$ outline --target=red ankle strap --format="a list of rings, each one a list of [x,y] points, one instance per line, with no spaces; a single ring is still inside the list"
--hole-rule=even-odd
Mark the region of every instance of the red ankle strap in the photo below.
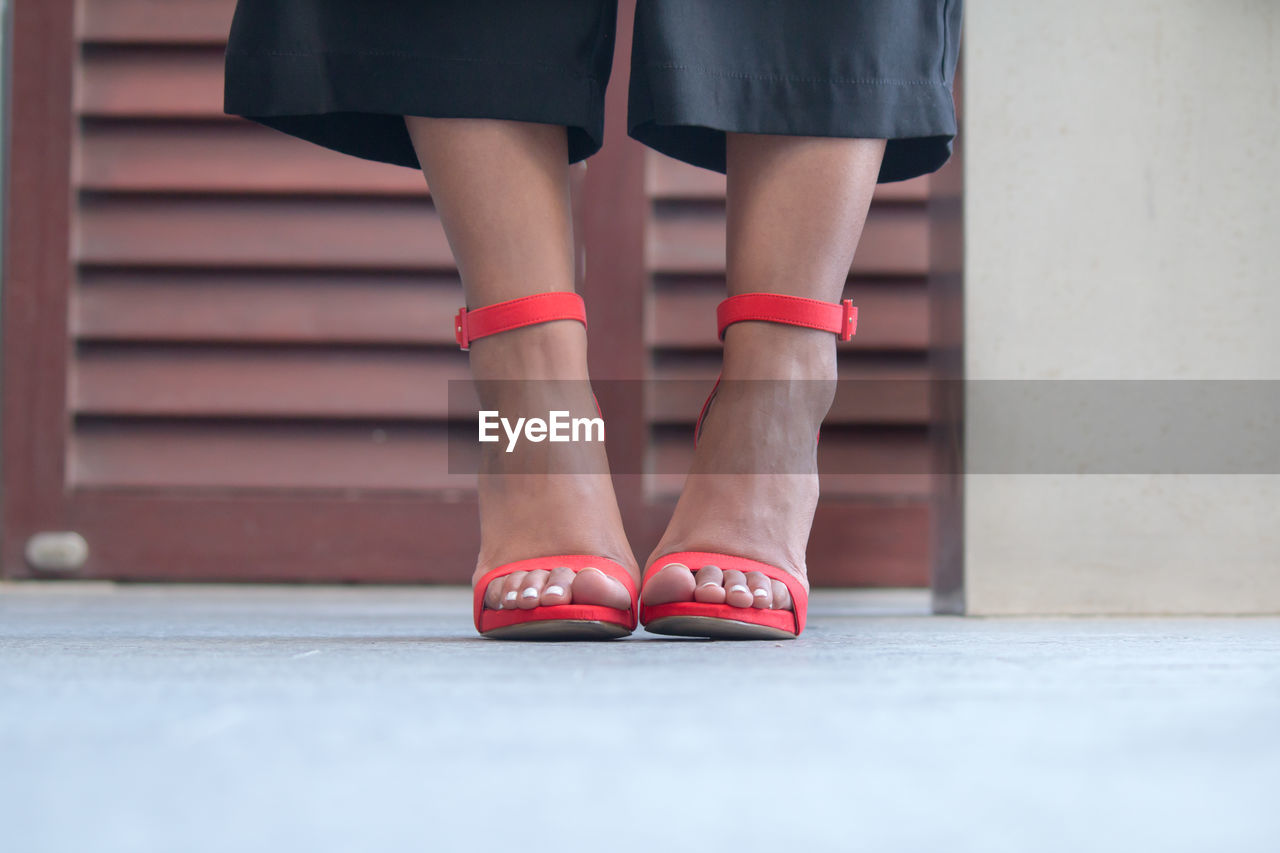
[[[748,293],[727,298],[720,303],[717,309],[718,333],[722,341],[727,327],[740,321],[753,320],[774,322],[805,327],[837,334],[841,341],[849,341],[856,331],[857,309],[849,299],[837,304],[795,296],[766,293]]]
[[[576,320],[586,326],[585,304],[581,296],[572,292],[548,292],[514,299],[475,309],[461,308],[455,317],[455,337],[460,348],[465,351],[473,340],[522,327],[562,319]]]

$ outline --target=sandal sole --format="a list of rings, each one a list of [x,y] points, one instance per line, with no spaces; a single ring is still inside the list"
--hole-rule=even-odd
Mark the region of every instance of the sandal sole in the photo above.
[[[630,629],[616,624],[602,621],[548,619],[544,620],[524,622],[492,629],[483,633],[483,637],[501,640],[542,641],[606,640],[620,639],[632,633]]]
[[[788,640],[795,639],[796,635],[785,630],[753,623],[716,617],[685,615],[675,615],[653,619],[644,626],[647,632],[663,635],[732,640]]]

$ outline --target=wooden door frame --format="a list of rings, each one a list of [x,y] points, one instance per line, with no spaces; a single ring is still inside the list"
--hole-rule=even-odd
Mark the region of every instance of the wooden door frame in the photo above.
[[[959,614],[965,613],[964,512],[965,369],[964,364],[964,138],[957,134],[949,167],[936,174],[928,207],[930,238],[930,261],[928,279],[931,333],[932,419],[930,427],[933,466],[930,527],[931,537],[930,588],[934,613]],[[963,121],[963,69],[959,68],[954,84],[958,123]]]
[[[25,574],[22,553],[26,537],[39,530],[59,529],[63,523],[65,462],[62,443],[43,440],[47,435],[67,432],[68,298],[72,271],[70,247],[71,203],[72,78],[74,67],[74,0],[13,3],[9,53],[4,263],[2,322],[3,391],[5,402],[19,398],[25,405],[5,404],[0,415],[3,514],[6,537],[2,544],[3,574],[11,577]]]

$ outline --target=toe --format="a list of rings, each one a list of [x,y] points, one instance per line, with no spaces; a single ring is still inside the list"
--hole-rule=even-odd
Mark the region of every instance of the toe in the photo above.
[[[540,604],[542,592],[550,573],[545,570],[536,570],[527,573],[519,592],[518,605],[521,609],[532,609]]]
[[[502,609],[502,603],[503,593],[505,588],[506,578],[498,578],[493,580],[487,585],[484,598],[484,606],[489,609],[498,610]]]
[[[746,576],[740,571],[727,569],[724,573],[724,584],[726,591],[726,603],[731,606],[745,608],[753,607],[754,599],[746,582]]]
[[[746,582],[751,592],[753,600],[752,606],[758,609],[772,609],[772,587],[770,579],[760,571],[753,571],[746,573]]]
[[[665,565],[648,579],[643,587],[642,598],[646,605],[657,605],[681,601],[693,601],[695,584],[693,572],[682,563],[670,563]]]
[[[519,607],[519,597],[527,572],[519,571],[506,576],[504,580],[501,605],[503,609],[514,609]]]
[[[792,609],[792,602],[789,590],[783,582],[778,580],[772,580],[772,605],[773,609],[782,610],[788,610]]]
[[[571,603],[572,599],[572,586],[574,578],[574,574],[572,570],[566,567],[558,567],[551,570],[542,592],[541,605],[559,605]]]
[[[696,573],[695,582],[694,600],[702,603],[717,604],[723,604],[725,599],[724,572],[718,567],[713,565],[705,565]]]
[[[625,588],[619,581],[605,574],[596,567],[586,567],[577,571],[570,592],[575,603],[609,607],[621,610],[630,609],[630,597]]]

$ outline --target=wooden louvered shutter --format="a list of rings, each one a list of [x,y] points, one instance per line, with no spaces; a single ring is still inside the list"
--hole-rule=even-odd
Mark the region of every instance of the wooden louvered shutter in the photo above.
[[[453,345],[450,320],[461,294],[452,260],[419,174],[335,154],[220,113],[222,54],[232,0],[51,0],[15,8],[4,334],[4,573],[30,575],[23,547],[38,532],[75,531],[88,542],[89,558],[77,576],[123,579],[466,581],[477,547],[473,478],[447,473],[447,380],[466,377],[466,360]],[[716,370],[714,307],[723,290],[723,178],[669,161],[624,138],[629,2],[624,1],[609,100],[609,143],[591,162],[578,212],[585,245],[593,372],[600,379],[713,378]],[[859,335],[842,350],[844,376],[924,378],[928,339],[926,180],[882,189],[849,288],[864,313]],[[829,476],[811,550],[812,578],[820,583],[922,584],[928,579],[924,477],[908,475]],[[842,398],[823,433],[822,458],[894,453],[907,471],[926,471],[928,406],[923,395]],[[669,471],[689,455],[689,430],[701,400],[658,396],[651,408],[625,384],[600,384],[611,456],[621,471],[639,472],[654,457]],[[618,478],[623,510],[641,560],[665,523],[678,478],[628,473]]]
[[[451,318],[461,296],[453,261],[419,173],[338,155],[221,114],[223,48],[234,4],[228,0],[83,0],[72,10],[60,3],[18,9],[19,38],[46,36],[45,54],[20,57],[19,75],[33,81],[36,65],[66,64],[73,92],[47,90],[16,98],[14,155],[23,164],[39,159],[26,125],[40,97],[54,110],[72,93],[73,114],[66,116],[62,181],[68,191],[62,271],[51,261],[39,277],[11,282],[10,304],[30,297],[50,336],[25,342],[51,354],[45,388],[26,391],[32,397],[63,387],[58,401],[39,399],[41,424],[25,423],[21,387],[6,396],[6,415],[17,422],[5,456],[35,452],[41,470],[15,470],[8,481],[6,565],[20,573],[22,542],[40,530],[73,530],[88,540],[89,560],[81,575],[118,578],[393,580],[466,580],[477,545],[472,478],[446,473],[446,380],[466,377],[466,360],[453,344]],[[30,330],[19,317],[6,316],[9,353]],[[26,502],[14,488],[49,493],[41,508]]]

